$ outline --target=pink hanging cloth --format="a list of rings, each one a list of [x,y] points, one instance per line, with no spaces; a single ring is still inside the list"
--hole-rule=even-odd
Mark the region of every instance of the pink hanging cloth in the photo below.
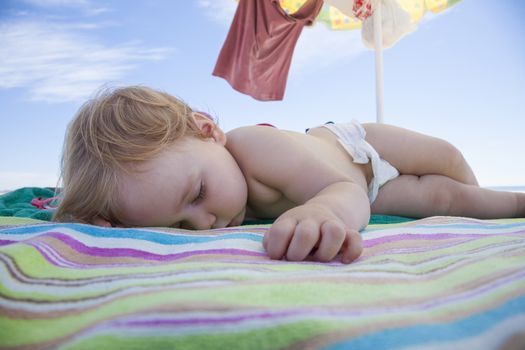
[[[293,51],[299,36],[304,26],[312,24],[323,4],[323,0],[307,0],[299,10],[292,14],[287,14],[281,7],[278,0],[240,0],[230,29],[217,61],[213,75],[226,79],[234,89],[249,95],[258,100],[282,100],[285,88]]]

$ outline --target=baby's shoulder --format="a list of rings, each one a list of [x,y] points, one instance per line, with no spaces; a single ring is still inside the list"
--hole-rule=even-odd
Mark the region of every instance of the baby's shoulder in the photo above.
[[[280,144],[285,144],[290,142],[289,137],[286,132],[283,131],[274,127],[262,126],[252,125],[254,126],[245,126],[234,129],[230,131],[226,134],[227,138],[227,147],[231,150],[236,150],[240,152],[252,151],[266,149],[271,145]]]
[[[241,139],[245,139],[243,140],[250,139],[255,137],[256,139],[260,137],[262,138],[267,137],[270,135],[280,134],[280,130],[277,128],[269,125],[268,123],[264,125],[255,125],[245,126],[239,127],[227,132],[226,134],[228,138]]]

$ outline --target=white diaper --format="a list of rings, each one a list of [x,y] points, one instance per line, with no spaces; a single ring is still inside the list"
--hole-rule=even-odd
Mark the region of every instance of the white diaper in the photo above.
[[[358,121],[354,120],[352,122],[339,124],[327,124],[323,125],[337,136],[339,142],[352,157],[354,163],[365,164],[371,160],[373,174],[373,178],[368,186],[368,198],[372,204],[378,195],[379,188],[389,181],[399,176],[399,171],[388,162],[380,158],[376,150],[365,140],[366,132]]]

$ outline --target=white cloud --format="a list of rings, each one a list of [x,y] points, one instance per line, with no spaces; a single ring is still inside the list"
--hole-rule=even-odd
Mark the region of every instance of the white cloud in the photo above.
[[[332,30],[322,23],[317,23],[311,28],[306,27],[301,34],[294,53],[294,64],[299,70],[306,69],[317,66],[328,66],[342,61],[351,59],[367,50],[362,42],[360,30],[342,31]]]
[[[199,0],[197,4],[208,16],[217,22],[228,27],[231,23],[237,6],[237,2],[233,0]]]
[[[75,8],[83,10],[86,14],[91,15],[95,15],[106,12],[110,11],[108,8],[97,6],[89,0],[23,0],[23,2],[33,6],[47,8],[55,8],[60,7]]]
[[[145,48],[135,41],[115,46],[106,46],[83,34],[81,30],[86,25],[72,24],[56,24],[48,22],[27,21],[0,23],[0,88],[10,88],[21,87],[29,89],[30,99],[51,102],[58,102],[82,100],[91,95],[93,91],[108,81],[115,81],[123,77],[128,72],[137,67],[139,63],[147,61],[163,60],[171,50],[167,48]]]

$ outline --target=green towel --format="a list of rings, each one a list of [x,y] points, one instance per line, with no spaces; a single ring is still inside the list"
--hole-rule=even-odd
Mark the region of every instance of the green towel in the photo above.
[[[41,197],[41,199],[50,198],[55,196],[55,188],[25,187],[0,195],[0,216],[28,217],[34,219],[50,221],[52,219],[53,211],[46,209],[38,209],[30,203],[32,199]]]
[[[372,224],[391,224],[407,222],[416,220],[415,218],[411,218],[399,216],[386,215],[382,215],[372,214],[370,218],[369,225]]]

